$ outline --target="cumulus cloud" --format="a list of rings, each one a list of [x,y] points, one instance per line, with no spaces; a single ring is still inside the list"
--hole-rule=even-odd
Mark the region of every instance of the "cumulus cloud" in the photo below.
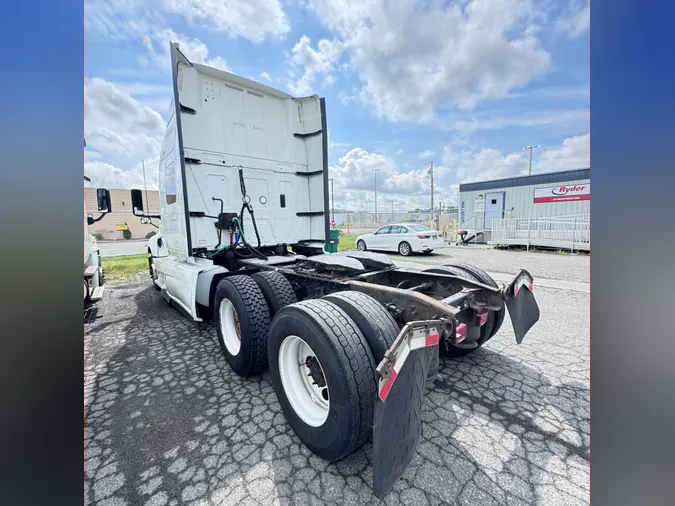
[[[148,107],[141,104],[127,93],[120,90],[112,83],[99,78],[93,78],[85,82],[85,136],[88,145],[101,153],[112,153],[124,157],[156,156],[159,151],[160,142],[164,127],[164,122],[160,114]]]
[[[571,38],[580,37],[588,31],[590,26],[590,5],[586,2],[581,2],[573,0],[569,5],[565,13],[555,22],[556,30],[564,33]]]
[[[442,173],[445,180],[454,179],[463,182],[481,181],[511,177],[527,174],[529,169],[529,156],[521,151],[514,153],[503,153],[497,149],[487,148],[477,151],[465,150],[461,151],[455,150],[451,144],[444,148],[443,159],[444,165],[453,169]],[[585,168],[590,167],[590,134],[566,138],[560,147],[554,147],[544,148],[534,159],[532,172],[536,173]]]
[[[145,160],[148,182],[156,187],[157,164],[161,140],[164,130],[164,121],[158,113],[120,89],[114,83],[98,78],[85,81],[85,136],[87,143],[85,171],[95,185],[106,185],[110,187],[142,187],[142,160]]]
[[[166,0],[159,2],[148,2],[140,0],[88,0],[87,5],[85,26],[88,32],[114,39],[139,38],[148,33],[155,31],[160,27],[169,25],[169,17],[178,15],[190,23],[205,25],[211,30],[224,33],[233,38],[243,38],[257,44],[267,40],[281,38],[290,31],[289,20],[282,8],[279,0]]]
[[[418,154],[418,158],[422,160],[425,160],[431,157],[435,154],[435,151],[431,150],[426,150]]]
[[[148,190],[157,190],[159,186],[159,175],[157,170],[159,161],[158,157],[145,161],[145,180],[143,176],[143,167],[141,162],[137,163],[129,169],[122,169],[108,163],[97,160],[87,161],[84,168],[86,174],[91,180],[90,186],[110,188],[131,188],[144,189],[146,180]]]
[[[171,63],[170,48],[170,42],[178,42],[181,51],[191,62],[203,64],[227,71],[231,71],[230,67],[224,59],[220,56],[210,57],[207,45],[197,38],[192,39],[182,34],[179,34],[170,29],[164,29],[153,34],[144,36],[143,41],[152,62],[159,68],[170,71],[171,70],[170,61]]]
[[[357,0],[309,0],[309,5],[334,33],[349,55],[351,65],[358,73],[361,83],[358,99],[370,105],[375,113],[392,121],[427,121],[433,118],[436,110],[441,107],[457,107],[461,109],[471,109],[485,100],[505,97],[510,90],[527,84],[532,77],[548,69],[551,57],[541,46],[530,29],[533,7],[531,0],[471,0],[467,3],[444,5],[438,2],[393,2],[386,0],[361,1]]]
[[[328,87],[334,83],[334,78],[331,73],[341,53],[342,49],[340,42],[320,39],[315,50],[312,46],[310,38],[304,34],[292,49],[290,61],[296,67],[302,70],[303,74],[297,81],[289,84],[289,90],[294,94],[299,96],[312,94],[317,86]]]
[[[590,167],[590,134],[586,134],[565,139],[561,147],[545,150],[540,155],[538,161],[538,170],[545,171],[570,170]]]

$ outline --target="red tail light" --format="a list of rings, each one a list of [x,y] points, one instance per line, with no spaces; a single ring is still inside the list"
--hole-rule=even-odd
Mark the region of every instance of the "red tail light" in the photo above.
[[[428,235],[418,235],[416,236],[420,239],[428,239],[431,237]]]

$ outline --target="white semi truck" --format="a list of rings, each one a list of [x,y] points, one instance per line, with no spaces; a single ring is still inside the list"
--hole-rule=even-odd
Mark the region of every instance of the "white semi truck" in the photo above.
[[[223,357],[235,373],[244,377],[258,375],[267,369],[285,416],[298,437],[316,454],[332,462],[345,457],[373,438],[373,489],[379,498],[393,486],[413,457],[421,432],[421,411],[425,383],[436,376],[440,356],[457,358],[475,351],[498,331],[508,308],[518,344],[540,316],[532,291],[532,276],[523,269],[509,285],[499,286],[485,273],[472,265],[454,264],[421,272],[396,268],[386,255],[356,251],[326,254],[323,249],[329,238],[327,127],[325,100],[316,96],[298,98],[259,83],[188,60],[175,43],[170,46],[174,97],[160,154],[160,214],[145,214],[141,190],[131,190],[134,215],[160,220],[160,232],[148,241],[149,269],[154,286],[163,297],[195,321],[214,318]]]
[[[97,198],[98,208],[101,215],[94,220],[93,215],[87,213],[86,201],[84,204],[84,304],[85,308],[98,301],[103,297],[104,287],[104,273],[101,260],[100,249],[94,236],[89,233],[89,226],[102,218],[105,214],[111,210],[110,205],[110,197],[109,190],[105,189],[97,189]],[[91,180],[85,174],[84,180],[89,183]],[[86,138],[83,145],[86,147]]]

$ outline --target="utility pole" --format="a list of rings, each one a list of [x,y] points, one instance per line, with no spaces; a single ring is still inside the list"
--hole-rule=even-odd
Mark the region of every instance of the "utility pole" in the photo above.
[[[377,224],[377,171],[378,173],[379,169],[373,169],[372,172],[374,173],[375,177],[375,200],[374,204],[375,212],[375,221]]]
[[[533,146],[529,145],[525,147],[524,146],[523,150],[529,150],[530,154],[529,155],[529,169],[528,174],[531,175],[532,163],[532,153],[534,149],[541,147],[541,145],[539,145]]]
[[[431,195],[430,218],[430,228],[434,228],[433,221],[434,223],[434,168],[433,161],[431,161],[430,169],[431,187]]]
[[[144,160],[142,160],[142,165],[144,181],[145,191],[146,204],[148,211],[147,209],[148,214],[150,212],[148,196],[147,184],[146,177],[145,173]]]

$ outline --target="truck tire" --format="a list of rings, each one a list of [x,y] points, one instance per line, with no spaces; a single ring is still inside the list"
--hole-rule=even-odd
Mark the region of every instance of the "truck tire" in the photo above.
[[[397,337],[400,330],[398,325],[390,313],[376,300],[370,296],[360,292],[352,291],[345,291],[328,295],[321,298],[331,302],[341,308],[356,324],[364,336],[373,355],[376,365],[384,358],[385,353]]]
[[[257,284],[261,290],[270,310],[270,317],[273,318],[276,313],[282,308],[298,301],[296,294],[291,284],[284,275],[276,271],[263,271],[252,275],[251,277]]]
[[[268,305],[261,290],[254,280],[245,275],[237,275],[221,279],[216,288],[214,298],[214,308],[216,328],[219,342],[222,352],[233,371],[242,377],[246,377],[262,373],[267,367],[267,337],[271,319]]]
[[[338,460],[352,453],[364,444],[372,434],[373,415],[377,392],[375,361],[363,335],[354,321],[338,306],[327,300],[315,299],[299,302],[282,308],[272,321],[268,341],[268,362],[273,386],[287,421],[301,441],[316,455],[330,461]]]
[[[393,344],[400,331],[400,327],[386,308],[374,298],[361,292],[351,291],[344,291],[322,297],[344,310],[347,314],[357,325],[363,334],[373,355],[376,366],[380,363],[389,347]],[[438,357],[436,355],[428,367],[427,385],[431,384],[437,377],[439,365]]]
[[[471,264],[460,262],[455,262],[447,265],[452,267],[456,267],[472,274],[484,284],[497,288],[498,285],[491,276],[481,269]],[[502,309],[496,312],[491,312],[490,317],[494,319],[493,329],[491,333],[485,341],[489,340],[498,332],[502,325],[505,317],[505,310],[504,303],[502,303]]]
[[[472,343],[461,343],[458,345],[450,345],[448,350],[443,344],[439,344],[439,351],[440,355],[449,358],[456,358],[465,356],[471,353],[480,347],[491,335],[494,323],[494,319],[489,316],[487,320],[480,330],[479,338]],[[465,278],[475,282],[484,283],[476,277],[476,276],[464,270],[457,267],[443,265],[435,268],[427,269],[422,272],[445,274],[449,274]]]

